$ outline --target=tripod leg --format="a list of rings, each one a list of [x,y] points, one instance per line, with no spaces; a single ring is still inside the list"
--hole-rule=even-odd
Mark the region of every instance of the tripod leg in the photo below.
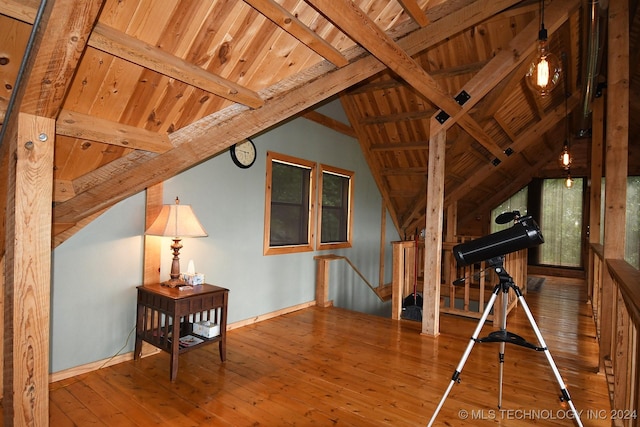
[[[574,416],[576,423],[579,427],[583,426],[581,421],[579,412],[576,409],[570,396],[565,384],[550,353],[539,329],[520,290],[517,286],[514,286],[515,291],[535,334],[544,353],[556,379],[560,387],[562,395],[562,399],[567,402]]]
[[[505,341],[501,341],[499,345],[499,376],[498,399],[498,408],[501,408],[502,404],[503,388],[504,357],[506,343]],[[500,330],[506,333],[507,323],[508,295],[508,288],[503,288],[502,297],[502,308]]]
[[[450,382],[438,405],[427,426],[427,427],[431,427],[455,383],[459,381],[459,376],[473,347],[486,320],[494,304],[499,291],[500,291],[500,285],[496,285],[492,295],[481,317],[462,357],[458,364]]]

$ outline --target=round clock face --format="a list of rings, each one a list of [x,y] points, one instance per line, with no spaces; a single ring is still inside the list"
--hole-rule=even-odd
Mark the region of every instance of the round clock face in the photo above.
[[[236,144],[231,147],[230,152],[233,162],[239,167],[244,168],[248,168],[255,162],[256,158],[256,149],[254,143],[248,139]]]

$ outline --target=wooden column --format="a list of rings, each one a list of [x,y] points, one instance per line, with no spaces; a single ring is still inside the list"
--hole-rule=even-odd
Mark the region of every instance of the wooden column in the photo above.
[[[4,337],[3,408],[5,425],[48,425],[49,409],[48,377],[49,373],[49,323],[51,268],[51,216],[53,176],[53,153],[55,130],[55,120],[23,113],[19,113],[17,121],[17,132],[6,136],[4,143],[9,145],[7,208],[5,245],[6,249],[4,299]]]
[[[393,259],[392,276],[392,312],[391,316],[393,320],[397,320],[401,319],[402,309],[403,292],[405,280],[405,255],[404,242],[393,242],[393,250],[392,255]]]
[[[423,296],[423,306],[422,333],[433,336],[439,335],[439,314],[442,250],[444,191],[445,163],[446,130],[430,135],[429,146],[429,153],[425,238],[425,254]],[[430,129],[439,129],[441,125],[432,117]]]
[[[381,220],[380,243],[379,268],[379,278],[378,287],[384,286],[385,260],[386,233],[386,223],[387,211],[384,199],[381,202]]]
[[[445,236],[445,241],[449,243],[454,243],[457,238],[457,200],[448,205],[446,210],[447,216]],[[452,276],[455,274],[455,265],[451,250],[446,250],[443,255],[443,269],[445,281],[446,284],[450,284],[456,278]]]
[[[46,426],[49,421],[48,381],[49,367],[51,235],[53,176],[53,153],[55,133],[55,121],[73,78],[77,64],[82,55],[104,0],[57,0],[43,3],[44,7],[40,22],[34,23],[34,39],[25,62],[24,78],[14,86],[15,103],[3,121],[4,134],[0,155],[4,160],[4,150],[8,150],[5,245],[4,330],[3,403],[4,425],[23,425]],[[58,43],[60,33],[65,35],[66,44]]]
[[[329,307],[333,305],[333,301],[329,301],[329,270],[330,262],[339,259],[343,258],[335,255],[325,255],[323,256],[318,256],[314,257],[317,266],[316,269],[316,305],[319,307]]]
[[[150,236],[144,235],[144,260],[143,283],[145,284],[160,283],[160,278],[161,244],[162,240],[162,236]],[[146,189],[146,207],[145,230],[151,225],[161,211],[163,203],[163,184],[160,183]],[[169,247],[165,248],[168,252]]]
[[[600,213],[602,193],[601,195],[601,188],[603,169],[603,150],[604,128],[604,93],[602,95],[594,99],[592,103],[592,124],[590,181],[589,204],[589,231],[588,244],[600,243],[601,211]],[[593,289],[594,277],[593,256],[588,257],[587,279],[589,294],[589,299],[593,301]]]
[[[606,127],[606,162],[604,234],[604,259],[623,259],[625,243],[626,192],[627,184],[628,162],[629,98],[629,43],[628,0],[611,0],[609,4],[608,31],[608,68]],[[602,321],[608,323],[601,328],[600,356],[602,361],[606,358],[613,358],[612,345],[615,339],[612,335],[612,322],[615,297],[615,284],[609,274],[605,272],[603,280]]]

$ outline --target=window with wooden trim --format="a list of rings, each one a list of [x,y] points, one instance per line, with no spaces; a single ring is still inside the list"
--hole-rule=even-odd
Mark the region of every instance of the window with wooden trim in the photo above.
[[[321,164],[320,168],[319,195],[320,199],[319,220],[318,218],[319,228],[318,232],[319,238],[318,250],[325,249],[351,247],[352,225],[353,172]]]
[[[640,176],[627,176],[626,203],[625,250],[625,260],[637,269],[640,269]],[[605,186],[606,177],[603,177],[601,183],[601,197],[600,218],[605,218]],[[604,243],[604,221],[600,228],[600,243]]]
[[[542,184],[541,213],[539,223],[545,242],[540,247],[540,264],[566,267],[582,267],[582,246],[583,194],[583,178],[574,178],[574,186],[570,189],[565,188],[565,179],[544,179]]]
[[[513,222],[509,222],[505,224],[498,224],[494,221],[499,215],[503,213],[516,211],[520,212],[520,216],[526,216],[528,212],[528,187],[522,189],[491,211],[491,226],[490,231],[493,233],[509,228],[513,226]]]
[[[314,209],[316,164],[312,162],[277,153],[267,152],[267,163],[265,209],[264,255],[312,251],[314,243]]]

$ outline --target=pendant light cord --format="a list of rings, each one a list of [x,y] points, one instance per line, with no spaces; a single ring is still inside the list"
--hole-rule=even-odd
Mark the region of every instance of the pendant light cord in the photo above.
[[[544,25],[544,0],[540,0],[540,21],[539,40],[542,41],[546,41],[548,37],[548,34],[546,29]]]
[[[569,87],[567,74],[567,62],[568,62],[566,53],[562,51],[561,56],[562,62],[562,66],[564,69],[564,78],[563,80],[565,96],[565,142],[568,148],[569,145],[569,130],[568,105],[568,99],[571,94],[571,91]]]

